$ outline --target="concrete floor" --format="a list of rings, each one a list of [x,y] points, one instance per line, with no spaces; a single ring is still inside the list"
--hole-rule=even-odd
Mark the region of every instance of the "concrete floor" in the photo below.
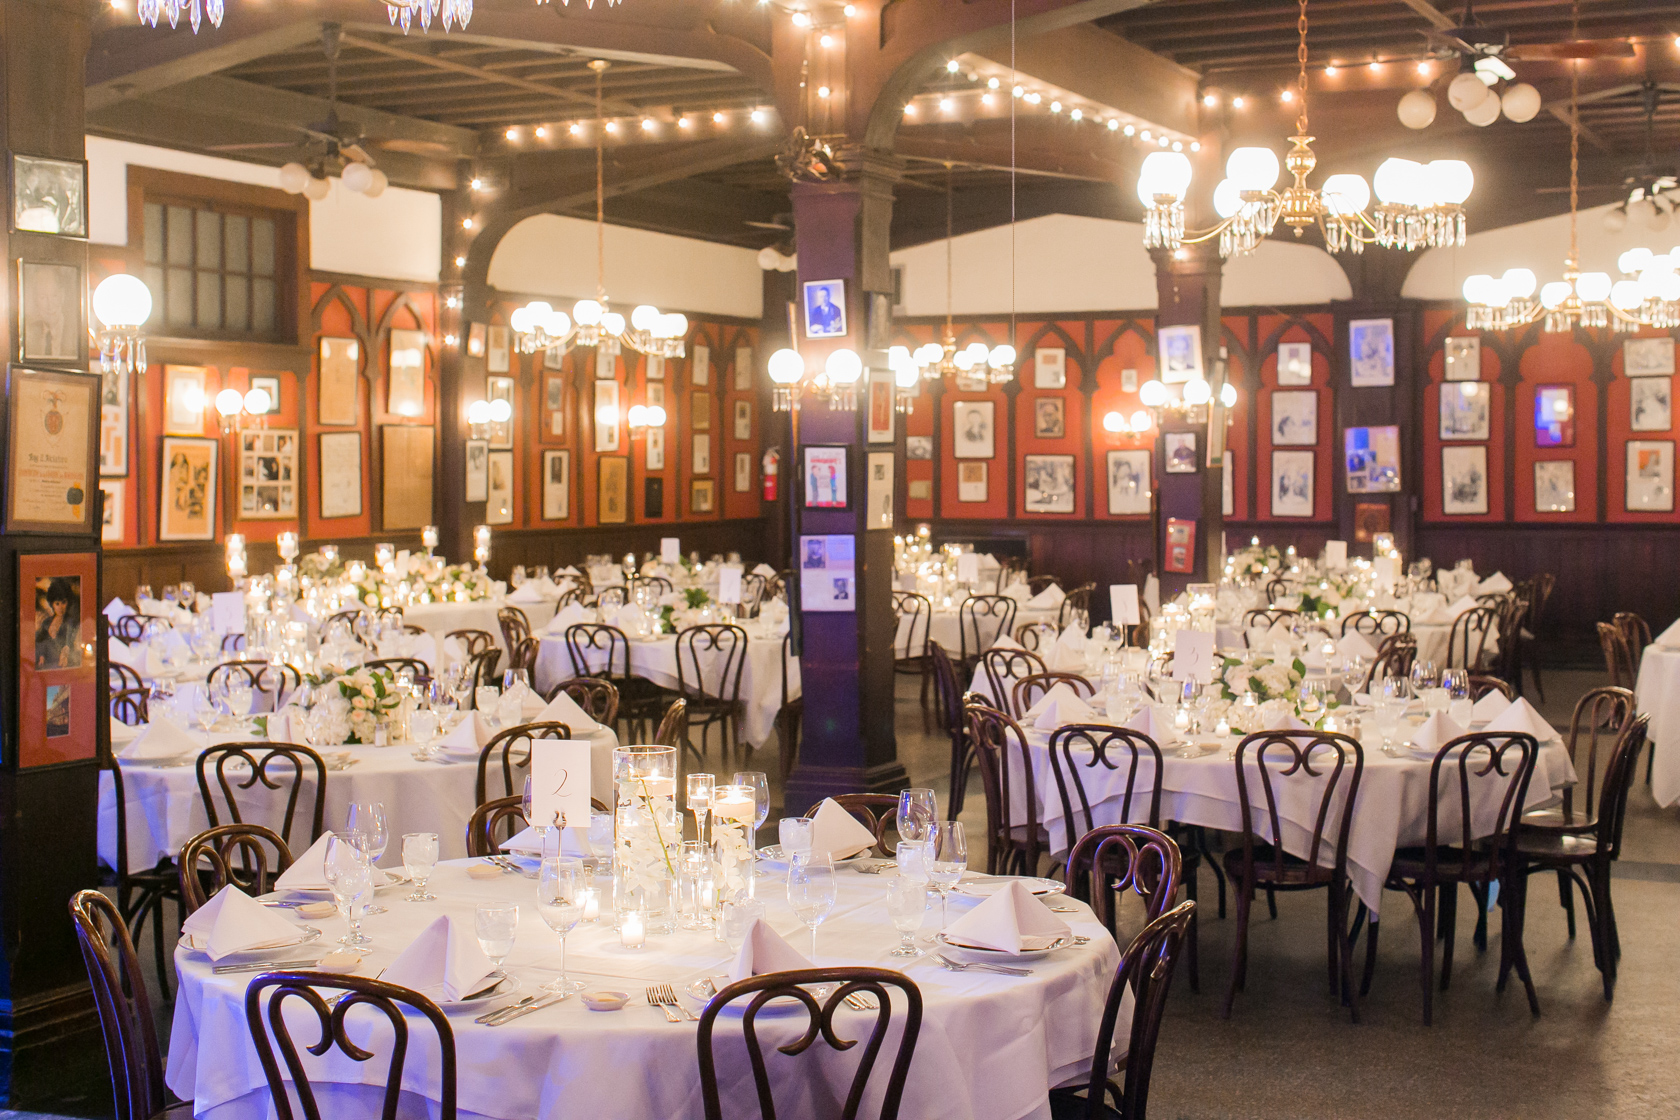
[[[1249,978],[1228,1022],[1216,1012],[1230,975],[1234,920],[1216,918],[1212,877],[1204,871],[1202,896],[1208,908],[1201,926],[1201,993],[1191,992],[1180,965],[1161,1035],[1150,1104],[1158,1120],[1282,1120],[1303,1117],[1385,1120],[1518,1117],[1531,1120],[1672,1118],[1680,1113],[1680,968],[1680,811],[1657,809],[1640,772],[1614,886],[1624,949],[1615,1001],[1605,1003],[1585,930],[1572,942],[1549,880],[1536,879],[1531,891],[1526,942],[1543,1014],[1533,1019],[1515,979],[1504,995],[1496,994],[1498,914],[1492,918],[1495,948],[1479,956],[1469,942],[1474,919],[1468,895],[1462,900],[1452,989],[1436,993],[1434,1027],[1422,1026],[1416,924],[1402,895],[1389,896],[1376,976],[1357,1026],[1328,994],[1323,953],[1324,894],[1280,896],[1277,922],[1260,908],[1251,925]],[[947,793],[948,745],[924,730],[914,679],[903,678],[897,695],[899,752],[914,782]],[[38,1101],[49,1113],[0,1111],[0,1120],[51,1120],[111,1116],[107,1080],[90,1072],[65,1081],[62,1096]],[[1575,697],[1604,680],[1600,672],[1548,672],[1546,717],[1565,727]],[[985,814],[977,780],[963,816],[977,832]],[[752,760],[768,772],[777,769],[773,743]]]

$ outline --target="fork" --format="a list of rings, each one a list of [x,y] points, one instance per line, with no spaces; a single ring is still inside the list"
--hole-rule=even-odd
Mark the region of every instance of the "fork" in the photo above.
[[[667,1000],[666,993],[669,989],[669,985],[651,985],[646,988],[645,994],[648,1004],[658,1007],[663,1011],[668,1022],[677,1023],[682,1021],[674,1009],[676,1005],[674,994]]]
[[[679,999],[672,985],[668,983],[659,985],[664,1004],[674,1007],[689,1021],[699,1021],[699,1017],[684,1004]]]
[[[947,970],[958,972],[973,970],[988,971],[1006,975],[1019,976],[1027,976],[1032,975],[1032,970],[1012,968],[1006,966],[983,963],[965,963],[955,961],[943,954],[938,954],[939,959]]]
[[[848,1006],[861,1011],[870,1011],[879,1010],[878,999],[871,993],[858,991],[848,994],[845,999]]]

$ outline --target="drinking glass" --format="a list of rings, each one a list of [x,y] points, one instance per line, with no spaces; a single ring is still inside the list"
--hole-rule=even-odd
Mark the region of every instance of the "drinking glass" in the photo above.
[[[901,935],[901,943],[889,955],[897,957],[913,957],[921,955],[924,951],[916,946],[914,935],[921,925],[927,908],[926,885],[922,881],[901,877],[887,880],[887,911],[894,927]]]
[[[1411,683],[1407,677],[1391,675],[1384,678],[1378,707],[1384,720],[1382,751],[1391,755],[1396,753],[1391,746],[1392,738],[1411,698]]]
[[[500,696],[500,691],[495,685],[479,685],[473,691],[474,705],[477,710],[491,716],[495,715]]]
[[[560,977],[543,987],[545,991],[569,995],[582,989],[583,984],[568,980],[566,962],[566,937],[582,918],[586,892],[592,884],[580,859],[544,856],[539,874],[538,899],[539,914],[550,929],[559,935],[561,950]]]
[[[388,846],[389,833],[384,806],[380,801],[353,802],[348,808],[346,820],[346,833],[368,856],[370,866],[376,865],[383,856]],[[386,913],[384,906],[370,905],[366,912],[370,914]]]
[[[231,717],[237,721],[242,721],[250,714],[253,698],[253,689],[249,678],[241,673],[230,673],[224,678],[226,683],[225,693]]]
[[[790,859],[795,855],[809,853],[811,844],[811,829],[812,819],[808,817],[783,817],[778,823],[778,836],[784,858]]]
[[[526,580],[527,576],[526,568],[522,565],[516,563],[511,570],[509,578],[509,585],[515,588],[519,588]]]
[[[615,820],[612,813],[591,811],[588,833],[589,844],[598,866],[605,868],[610,863],[615,831]]]
[[[533,805],[533,778],[528,774],[524,781],[522,796],[522,812],[527,822],[538,835],[542,858],[548,855],[546,846],[548,834],[555,826],[555,821],[541,821],[536,818]]]
[[[926,839],[928,827],[937,819],[937,806],[935,790],[928,788],[909,788],[901,791],[898,805],[897,830],[901,839],[914,842]]]
[[[748,838],[750,851],[754,851],[756,860],[756,832],[766,823],[770,808],[770,794],[767,774],[763,772],[735,772],[731,782],[738,786],[744,785],[750,787],[753,793],[755,802],[755,815]]]
[[[190,608],[196,604],[196,589],[195,584],[189,581],[182,581],[177,587],[177,600]]]
[[[706,827],[716,783],[715,775],[704,773],[689,773],[686,780],[687,807],[694,815],[697,829],[696,836],[701,843],[706,843]]]
[[[475,913],[475,931],[480,947],[500,972],[505,960],[514,947],[519,913],[517,905],[497,906],[477,906]]]
[[[402,852],[405,869],[414,884],[414,891],[406,899],[417,902],[436,900],[438,896],[427,891],[427,884],[437,861],[439,852],[439,840],[437,833],[404,833]]]
[[[827,855],[808,854],[789,860],[787,896],[790,907],[811,932],[811,959],[814,965],[817,957],[817,929],[827,917],[835,904],[837,893],[833,865]]]
[[[413,743],[420,745],[423,749],[428,748],[437,735],[439,722],[437,713],[429,709],[421,709],[410,713],[410,738]]]
[[[1470,697],[1469,676],[1467,669],[1457,668],[1442,669],[1440,687],[1445,691],[1447,699],[1446,705],[1450,718],[1467,729],[1473,719],[1474,705]]]
[[[928,876],[941,898],[941,930],[946,926],[948,908],[948,892],[961,878],[966,869],[967,851],[964,827],[961,821],[934,822],[930,830],[928,845]]]
[[[898,869],[899,878],[917,881],[925,888],[928,882],[928,856],[929,844],[927,840],[915,841],[901,840],[895,852],[895,859]]]
[[[504,671],[502,688],[504,694],[515,692],[528,692],[530,689],[529,674],[527,670],[522,668],[513,668]]]
[[[1303,680],[1298,691],[1298,710],[1301,718],[1309,724],[1316,724],[1326,708],[1325,683],[1322,679]]]
[[[738,952],[744,943],[753,922],[765,915],[765,903],[761,900],[750,897],[735,896],[724,899],[722,906],[721,927],[723,938],[731,951]]]
[[[372,866],[367,857],[349,838],[336,836],[330,837],[324,857],[324,877],[329,884],[340,913],[347,921],[347,932],[338,942],[346,946],[359,947],[371,945],[373,940],[361,932],[361,922],[373,893]]]
[[[1436,686],[1439,679],[1439,673],[1435,664],[1429,660],[1418,659],[1413,664],[1410,675],[1410,679],[1414,696],[1422,697],[1425,690]]]
[[[137,603],[141,600],[150,599],[154,598],[152,586],[148,584],[138,584],[135,590],[135,599]]]

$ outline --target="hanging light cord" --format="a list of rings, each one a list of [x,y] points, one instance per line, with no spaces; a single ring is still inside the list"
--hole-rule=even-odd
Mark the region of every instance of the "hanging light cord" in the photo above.
[[[1014,95],[1014,88],[1018,80],[1016,69],[1016,27],[1015,0],[1011,0],[1010,41],[1011,75],[1010,108],[1010,176],[1011,304],[1009,343],[1012,348],[1016,344],[1017,316],[1017,304],[1016,291],[1017,281],[1016,254],[1017,232],[1017,201],[1016,190],[1017,178],[1016,121],[1017,99]]]
[[[1578,267],[1577,215],[1578,201],[1579,134],[1580,130],[1578,94],[1579,78],[1579,60],[1571,60],[1570,161],[1570,245],[1569,260],[1571,269]],[[1579,0],[1572,2],[1572,40],[1578,40]]]
[[[1307,66],[1308,52],[1307,43],[1308,25],[1307,8],[1308,0],[1300,0],[1299,6],[1298,29],[1299,38],[1297,55],[1299,68],[1298,83],[1300,103],[1300,109],[1296,124],[1297,134],[1306,136],[1308,125],[1307,100]]]
[[[598,59],[591,62],[596,78],[596,128],[595,132],[597,237],[597,286],[598,300],[604,307],[606,300],[604,281],[604,137],[603,74],[608,62]]]

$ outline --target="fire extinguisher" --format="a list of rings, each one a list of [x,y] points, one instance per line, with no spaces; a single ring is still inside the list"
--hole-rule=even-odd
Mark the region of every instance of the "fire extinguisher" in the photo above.
[[[779,449],[774,447],[767,450],[762,457],[762,496],[764,501],[776,501],[778,494]]]

